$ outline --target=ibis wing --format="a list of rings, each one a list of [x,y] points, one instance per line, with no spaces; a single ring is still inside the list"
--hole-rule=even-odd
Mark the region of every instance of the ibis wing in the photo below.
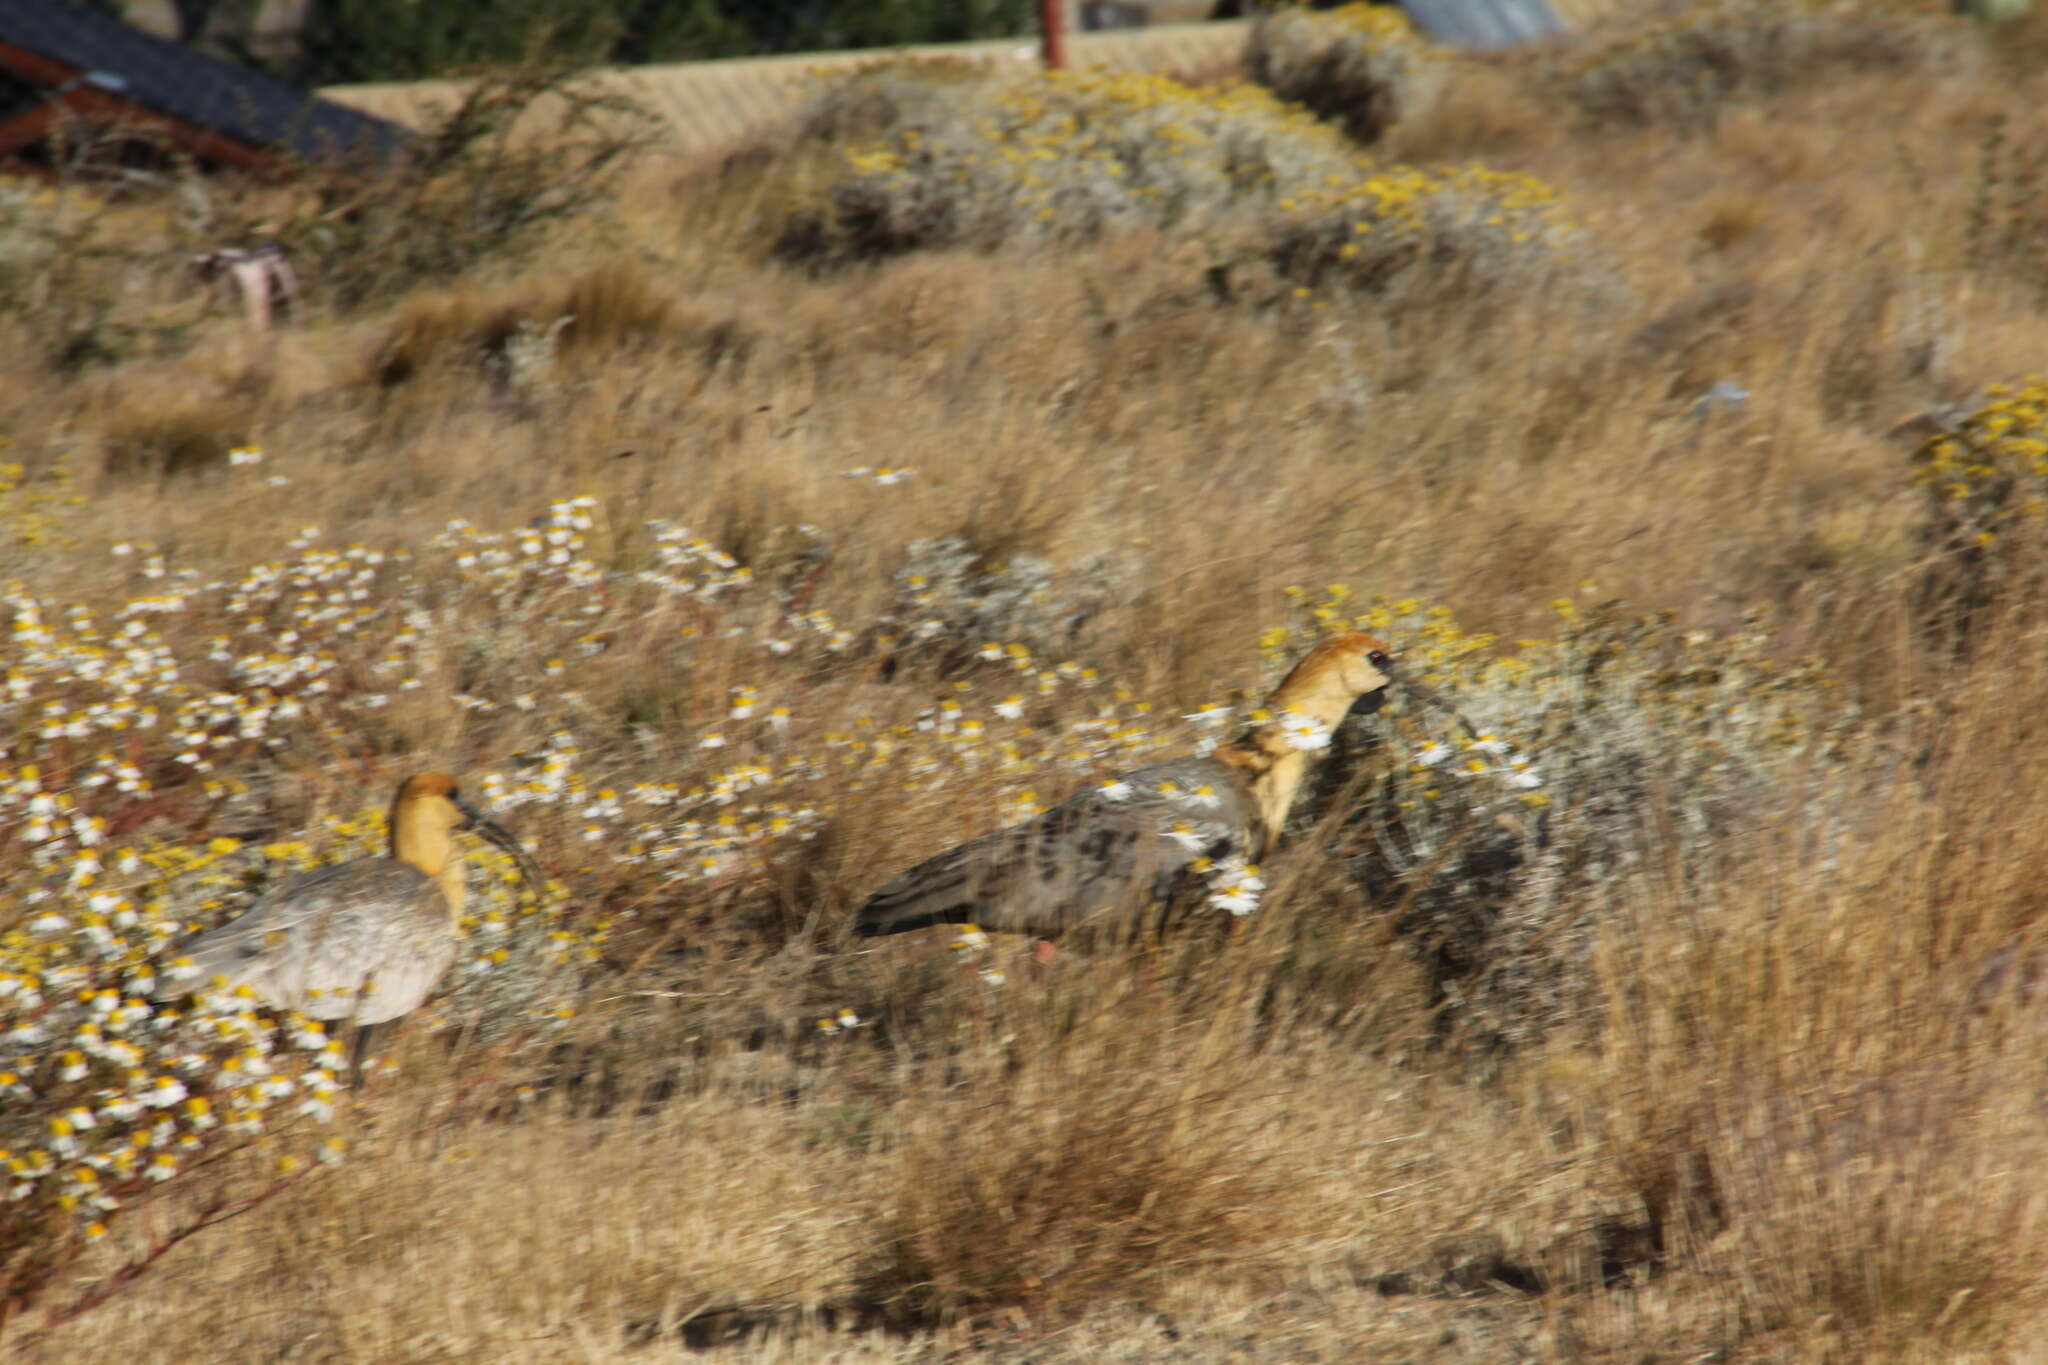
[[[451,961],[454,949],[446,902],[436,884],[412,866],[389,859],[374,857],[337,865],[297,877],[266,894],[234,921],[191,938],[172,955],[189,959],[190,966],[161,973],[156,998],[171,998],[203,989],[249,987],[258,1000],[272,1008],[297,1010],[313,1018],[377,1022],[415,1009]]]
[[[871,896],[857,915],[857,932],[865,936],[896,933],[942,923],[975,923],[994,930],[1054,935],[1138,895],[1166,897],[1198,857],[1216,859],[1248,851],[1254,842],[1255,806],[1232,769],[1207,759],[1183,759],[1134,772],[1116,784],[1080,793],[1029,821],[963,843],[905,871]]]

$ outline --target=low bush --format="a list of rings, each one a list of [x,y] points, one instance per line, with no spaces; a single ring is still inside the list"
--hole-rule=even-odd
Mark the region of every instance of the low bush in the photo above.
[[[6,345],[51,373],[72,373],[176,348],[195,319],[165,315],[160,305],[190,290],[187,252],[176,230],[166,233],[162,205],[113,200],[85,183],[67,182],[31,189],[0,183],[0,329]]]
[[[1689,135],[1708,132],[1731,102],[1770,96],[1846,72],[1869,71],[1938,75],[1968,72],[1982,59],[1982,37],[1971,25],[1927,6],[1844,3],[1840,0],[1695,0],[1566,62],[1562,91],[1588,120],[1621,127],[1658,127]]]
[[[1560,633],[1503,655],[1492,638],[1463,632],[1447,613],[1382,600],[1354,620],[1404,642],[1411,672],[1448,694],[1463,720],[1410,698],[1390,713],[1397,752],[1385,754],[1386,717],[1353,720],[1318,780],[1340,826],[1336,848],[1368,902],[1389,912],[1427,973],[1444,1035],[1479,1052],[1533,1043],[1559,1030],[1585,1026],[1601,1006],[1594,949],[1631,874],[1652,866],[1687,884],[1728,876],[1766,832],[1793,820],[1817,848],[1832,849],[1849,827],[1843,735],[1855,717],[1812,664],[1773,659],[1773,629],[1760,616],[1732,637],[1684,630],[1669,618],[1559,602]],[[1325,619],[1347,606],[1340,594],[1315,605]]]
[[[2037,377],[2017,386],[1992,386],[1982,403],[1947,431],[1928,438],[1915,453],[1913,483],[1923,496],[1919,538],[1928,562],[1918,590],[1920,616],[1929,633],[1952,650],[1963,650],[1980,631],[1988,612],[2022,606],[2039,597],[2044,530],[2048,528],[2048,382]]]
[[[901,126],[927,124],[942,115],[946,106],[959,102],[972,90],[998,79],[989,62],[949,57],[908,57],[865,64],[850,73],[829,69],[818,74],[819,88],[801,113],[794,132],[799,143],[850,144],[869,142]]]
[[[1578,233],[1551,189],[1527,177],[1478,169],[1434,170],[1374,164],[1335,130],[1257,86],[1187,87],[1164,77],[1055,72],[1014,82],[958,85],[953,98],[896,106],[903,116],[879,141],[850,150],[824,204],[798,212],[782,235],[784,257],[823,264],[942,247],[1070,242],[1122,230],[1145,229],[1203,238],[1235,263],[1265,262],[1277,268],[1288,290],[1311,291],[1325,284],[1379,291],[1408,276],[1451,282],[1524,274],[1547,279]]]
[[[947,83],[949,98],[896,103],[897,120],[880,140],[850,149],[826,206],[799,217],[784,235],[784,254],[800,257],[861,258],[950,245],[992,247],[1013,241],[1086,239],[1117,228],[1154,227],[1196,231],[1248,204],[1269,205],[1284,187],[1355,170],[1341,136],[1260,88],[1241,84],[1198,91],[1165,77],[1129,73],[1051,72],[1012,81]],[[827,91],[818,102],[828,109],[838,97]]]
[[[656,140],[657,118],[633,99],[574,65],[540,63],[478,77],[390,164],[304,169],[300,178],[313,192],[296,198],[290,210],[267,225],[290,256],[308,292],[347,307],[387,297],[426,282],[442,282],[485,259],[513,257],[536,246],[545,227],[577,216],[606,201],[635,157]]]
[[[1445,170],[1390,166],[1347,184],[1309,188],[1281,201],[1261,245],[1261,254],[1296,292],[1316,293],[1333,288],[1373,294],[1411,286],[1435,293],[1488,292],[1508,285],[1537,294],[1563,279],[1596,293],[1615,287],[1607,273],[1589,268],[1575,250],[1582,233],[1552,188],[1525,176],[1474,167]]]
[[[1446,55],[1419,35],[1401,10],[1392,6],[1356,3],[1328,11],[1292,6],[1266,11],[1255,20],[1245,51],[1245,68],[1251,79],[1339,126],[1361,145],[1377,141],[1393,124],[1421,114],[1434,104],[1446,80],[1449,64]]]

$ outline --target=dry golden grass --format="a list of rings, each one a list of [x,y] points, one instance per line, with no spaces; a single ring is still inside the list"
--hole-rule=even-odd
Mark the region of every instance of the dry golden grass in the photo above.
[[[1220,305],[1204,279],[1222,249],[1145,233],[1047,253],[929,252],[821,279],[770,263],[775,227],[822,172],[767,152],[724,166],[645,162],[613,210],[568,225],[513,272],[481,267],[390,304],[251,340],[227,317],[113,367],[68,371],[17,321],[0,375],[0,433],[32,472],[68,460],[88,501],[75,553],[7,551],[8,570],[54,601],[115,602],[126,588],[107,547],[140,539],[209,572],[260,562],[313,522],[335,543],[423,544],[450,518],[510,527],[556,496],[596,496],[595,558],[631,568],[643,517],[678,520],[843,624],[879,622],[914,539],[960,536],[990,564],[1038,555],[1065,590],[1108,557],[1109,605],[1047,630],[1164,711],[1261,685],[1255,639],[1285,613],[1285,586],[1339,582],[1450,606],[1470,629],[1547,635],[1555,598],[1618,599],[1715,633],[1770,607],[1785,655],[1815,655],[1858,710],[1846,830],[1773,814],[1706,881],[1653,845],[1596,898],[1597,1015],[1506,1055],[1463,1051],[1389,913],[1323,860],[1327,825],[1274,859],[1261,912],[1239,928],[1034,968],[1004,953],[1001,991],[916,937],[848,948],[845,915],[888,874],[1000,818],[994,780],[865,794],[788,863],[685,893],[590,868],[570,817],[522,826],[577,896],[624,921],[557,1037],[413,1035],[341,1126],[353,1155],[301,1189],[183,1245],[109,1303],[67,1324],[11,1323],[22,1359],[584,1360],[2008,1360],[2048,1332],[2044,1003],[2033,969],[1985,976],[2001,950],[2038,969],[2048,845],[2048,619],[2029,601],[1988,612],[1962,658],[1929,650],[1915,604],[1926,552],[1899,419],[2048,365],[2048,315],[2003,255],[1971,254],[1989,120],[2018,148],[2048,137],[2035,79],[1841,65],[1784,89],[1730,94],[1710,129],[1576,124],[1542,63],[1509,56],[1452,77],[1439,104],[1387,134],[1391,154],[1521,170],[1561,188],[1620,287],[1596,303],[1492,283],[1408,309],[1343,294]],[[696,738],[755,667],[734,643],[676,655],[685,609],[609,621],[602,669],[578,677],[587,770],[604,781],[693,780]],[[545,686],[517,652],[460,656],[344,752],[286,751],[291,818],[342,804],[355,775],[434,759],[466,769],[538,743],[540,720],[457,716],[456,691]],[[792,751],[864,716],[907,722],[954,678],[950,665],[874,643],[792,674]],[[139,1251],[200,1194],[181,1193],[121,1223],[86,1271]],[[281,488],[219,463],[250,441]],[[841,477],[858,465],[915,468],[895,486]],[[846,1004],[869,1022],[827,1035],[810,1021]],[[1719,380],[1747,390],[1740,407],[1695,406]],[[133,306],[178,306],[162,282]]]

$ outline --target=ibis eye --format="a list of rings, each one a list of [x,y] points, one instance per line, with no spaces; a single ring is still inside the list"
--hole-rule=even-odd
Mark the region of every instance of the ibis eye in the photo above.
[[[1377,668],[1383,669],[1391,665],[1391,659],[1386,652],[1378,650],[1368,652],[1367,661]]]

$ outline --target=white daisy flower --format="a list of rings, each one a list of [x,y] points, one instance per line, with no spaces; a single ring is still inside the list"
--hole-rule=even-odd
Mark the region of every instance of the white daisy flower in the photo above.
[[[1332,733],[1331,727],[1314,717],[1291,711],[1281,717],[1279,722],[1284,737],[1293,748],[1304,751],[1317,751],[1328,747]]]
[[[167,1074],[159,1077],[153,1086],[139,1097],[145,1103],[155,1108],[166,1108],[184,1100],[189,1096],[186,1087],[172,1076]]]
[[[828,1034],[852,1030],[861,1026],[865,1022],[850,1008],[842,1008],[832,1017],[820,1018],[817,1022],[819,1031]]]
[[[1208,900],[1211,905],[1236,917],[1244,917],[1257,908],[1259,893],[1247,883],[1237,882],[1219,888]]]

